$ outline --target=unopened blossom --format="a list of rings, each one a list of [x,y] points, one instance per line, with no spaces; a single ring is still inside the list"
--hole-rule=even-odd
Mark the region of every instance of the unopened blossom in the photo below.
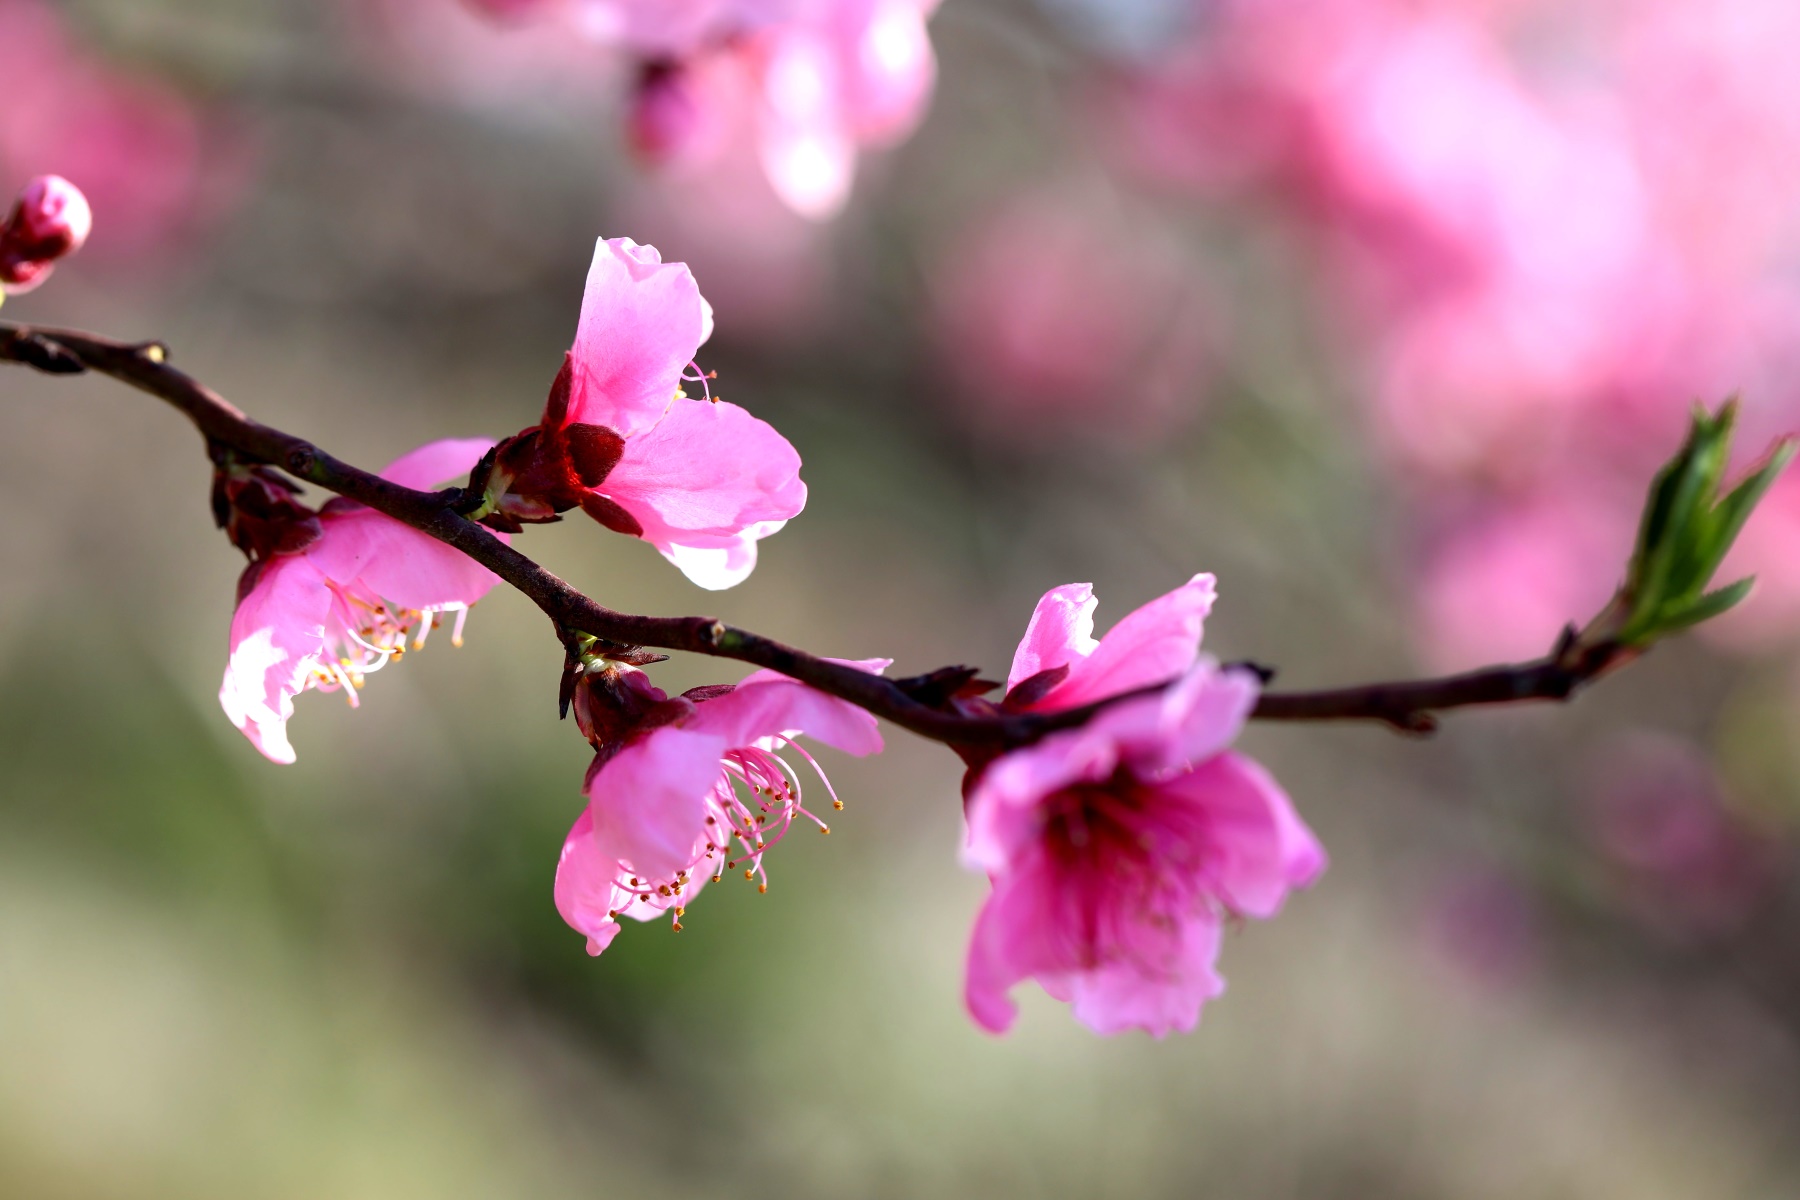
[[[874,718],[864,710],[766,669],[728,689],[708,688],[673,699],[642,683],[626,685],[646,699],[656,715],[616,749],[599,754],[586,786],[588,804],[567,835],[556,874],[554,902],[567,924],[587,937],[588,953],[598,955],[616,937],[621,916],[645,921],[672,912],[675,929],[700,887],[738,871],[766,891],[765,855],[795,826],[830,829],[806,794],[796,762],[814,769],[832,807],[842,807],[812,756],[795,740],[802,736],[860,757],[882,750]],[[846,664],[879,672],[886,659]]]
[[[230,656],[219,698],[226,715],[273,762],[292,763],[296,755],[285,731],[295,697],[306,690],[343,691],[353,707],[366,676],[422,645],[446,613],[454,616],[453,638],[459,645],[465,612],[498,581],[497,577],[455,549],[392,518],[352,502],[334,498],[316,516],[316,529],[284,539],[269,522],[259,521],[245,528],[268,553],[252,562],[240,583],[240,598],[230,628]],[[408,487],[430,489],[466,474],[493,444],[488,440],[435,441],[399,458],[382,471],[383,478]]]
[[[1054,589],[1040,604],[1015,658],[1010,705],[1045,708],[1072,706],[1181,676],[1167,688],[1105,707],[1087,723],[974,767],[967,787],[967,863],[987,874],[994,887],[977,920],[968,955],[965,999],[975,1021],[990,1032],[1006,1032],[1017,1015],[1009,990],[1032,978],[1097,1033],[1139,1028],[1158,1036],[1195,1027],[1202,1005],[1225,986],[1214,968],[1227,918],[1275,916],[1290,889],[1309,884],[1325,868],[1325,853],[1273,779],[1254,761],[1229,749],[1258,698],[1259,680],[1249,671],[1223,670],[1197,654],[1200,624],[1212,599],[1212,577],[1200,577],[1135,612],[1097,643],[1091,637],[1093,601],[1087,584]]]
[[[23,293],[40,285],[53,269],[56,261],[80,249],[92,229],[92,215],[86,198],[76,186],[60,176],[44,174],[26,185],[0,228],[0,291]]]
[[[608,528],[647,540],[698,585],[717,590],[746,579],[755,566],[758,540],[777,531],[804,507],[806,491],[796,450],[769,424],[714,396],[692,359],[712,330],[712,313],[685,264],[663,262],[656,249],[625,239],[599,241],[588,279],[576,339],[552,388],[541,423],[501,443],[491,463],[472,482],[488,498],[483,517],[493,527],[516,530],[523,523],[548,521],[576,506]],[[690,398],[683,383],[696,385],[703,395]]]

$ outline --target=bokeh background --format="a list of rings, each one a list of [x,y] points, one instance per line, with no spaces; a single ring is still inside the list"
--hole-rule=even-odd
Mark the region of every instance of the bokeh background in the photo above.
[[[835,655],[1003,667],[1039,593],[1092,579],[1105,625],[1202,568],[1221,578],[1207,649],[1273,665],[1285,686],[1323,686],[1533,655],[1604,600],[1625,561],[1636,499],[1692,400],[1744,393],[1747,448],[1799,423],[1800,88],[1788,62],[1800,12],[1785,0],[945,0],[929,23],[940,75],[917,132],[862,160],[849,204],[828,221],[793,215],[741,155],[648,171],[625,145],[633,63],[545,18],[497,21],[453,0],[0,0],[0,192],[56,170],[88,190],[98,222],[90,247],[5,316],[166,340],[178,362],[262,418],[373,466],[431,436],[505,435],[533,421],[572,332],[593,237],[630,235],[692,265],[719,318],[701,364],[800,447],[812,500],[739,589],[700,594],[645,546],[578,522],[530,531],[529,550],[606,603],[635,612],[712,614]],[[465,649],[440,644],[371,680],[361,710],[309,694],[292,726],[299,764],[271,767],[222,718],[215,699],[239,561],[210,525],[203,448],[180,419],[115,384],[0,373],[0,1077],[0,1195],[37,1198],[671,1196],[1792,1197],[1800,1188],[1800,902],[1794,882],[1800,483],[1777,492],[1740,556],[1764,583],[1740,617],[1658,650],[1569,707],[1456,715],[1428,742],[1368,728],[1254,728],[1247,738],[1326,841],[1333,867],[1277,920],[1233,930],[1221,963],[1231,985],[1191,1037],[1096,1039],[1035,992],[1012,1036],[985,1038],[960,1011],[960,956],[984,883],[958,869],[958,764],[898,730],[878,761],[825,760],[847,808],[830,839],[796,838],[772,859],[772,888],[711,887],[676,933],[642,925],[591,960],[550,904],[551,875],[589,752],[554,710],[560,651],[527,601],[498,590],[473,612]],[[737,676],[729,665],[678,660],[656,670],[669,690]]]

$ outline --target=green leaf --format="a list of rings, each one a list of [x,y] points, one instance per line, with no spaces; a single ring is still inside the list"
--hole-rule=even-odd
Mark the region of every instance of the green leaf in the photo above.
[[[1669,632],[1690,627],[1720,615],[1735,606],[1750,594],[1756,579],[1751,576],[1702,595],[1696,600],[1671,613],[1664,614],[1659,622],[1659,632]]]
[[[1752,581],[1744,580],[1710,592],[1706,590],[1755,507],[1796,454],[1792,439],[1779,440],[1744,479],[1720,497],[1738,411],[1736,399],[1726,402],[1715,415],[1696,406],[1681,450],[1658,471],[1649,489],[1634,552],[1621,593],[1594,627],[1595,636],[1609,636],[1623,644],[1647,644],[1664,635],[1716,616],[1743,600]]]

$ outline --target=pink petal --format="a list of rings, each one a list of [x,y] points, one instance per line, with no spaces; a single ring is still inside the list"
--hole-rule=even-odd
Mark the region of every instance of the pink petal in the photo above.
[[[1209,614],[1217,592],[1213,575],[1197,574],[1186,584],[1138,608],[1113,627],[1087,656],[1072,661],[1070,674],[1036,706],[1050,708],[1073,707],[1119,693],[1173,680],[1196,662],[1205,617]]]
[[[617,920],[611,914],[625,906],[632,896],[616,886],[617,864],[603,855],[593,836],[591,814],[584,808],[566,837],[556,871],[554,885],[554,903],[566,923],[589,939],[588,952],[597,955],[609,945],[619,930]]]
[[[566,423],[598,424],[630,438],[656,425],[670,405],[683,373],[712,329],[712,313],[685,263],[663,263],[657,249],[622,238],[599,241],[591,266],[573,348],[574,373]]]
[[[360,585],[398,607],[429,611],[468,606],[481,598],[499,581],[497,576],[452,547],[371,509],[361,508],[324,515],[322,536],[302,553],[327,578],[345,585]]]
[[[1089,583],[1074,583],[1051,589],[1040,599],[1016,652],[1007,682],[1009,689],[1032,676],[1056,667],[1070,665],[1092,653],[1097,644],[1092,637],[1093,617],[1097,602]]]
[[[1119,762],[1119,743],[1105,730],[1090,727],[1052,735],[1001,757],[984,769],[966,803],[967,835],[962,857],[965,865],[994,874],[1007,869],[1024,847],[1031,844],[1041,830],[1040,802],[1048,795],[1076,781],[1101,781],[1112,775]],[[1150,707],[1155,701],[1138,701],[1137,706]]]
[[[1285,792],[1259,764],[1242,755],[1227,751],[1160,785],[1173,801],[1189,803],[1202,812],[1207,843],[1204,854],[1209,885],[1227,907],[1248,917],[1267,918],[1277,915],[1290,889],[1310,884],[1326,867],[1325,851],[1294,810]]]
[[[386,480],[419,490],[434,490],[465,480],[476,464],[495,443],[490,439],[444,439],[425,444],[392,461],[380,473]]]
[[[1213,757],[1237,739],[1255,706],[1262,686],[1256,676],[1247,670],[1221,671],[1211,659],[1202,659],[1154,701],[1154,710],[1141,710],[1131,702],[1104,710],[1092,724],[1115,733],[1127,747],[1127,755],[1139,772],[1153,774],[1180,769]],[[1148,722],[1137,715],[1141,713],[1150,718]]]
[[[800,459],[792,446],[772,427],[732,403],[686,400],[676,402],[656,426],[626,442],[623,457],[604,483],[603,493],[629,512],[643,528],[643,537],[702,586],[722,586],[720,579],[738,582],[755,563],[755,540],[773,532],[804,508],[807,489],[799,477]]]
[[[715,733],[730,747],[750,746],[775,735],[794,737],[801,734],[847,753],[862,756],[880,752],[884,746],[874,717],[863,709],[769,670],[752,675],[729,693],[701,704],[695,716],[685,724],[690,731]]]
[[[730,746],[716,734],[696,732],[678,726],[665,726],[618,752],[595,775],[588,789],[596,845],[607,859],[617,861],[645,879],[666,880],[694,864],[697,842],[704,842],[707,797],[721,773],[721,757]]]
[[[1222,993],[1226,985],[1215,969],[1222,934],[1220,920],[1212,913],[1197,913],[1178,923],[1177,938],[1171,946],[1165,931],[1156,931],[1161,951],[1151,963],[1124,956],[1067,977],[1042,979],[1047,992],[1065,994],[1072,1004],[1073,1016],[1098,1034],[1109,1035],[1139,1028],[1159,1038],[1173,1031],[1187,1032],[1196,1027],[1204,1002]]]
[[[285,556],[272,560],[234,612],[229,634],[230,654],[220,693],[220,704],[228,717],[268,759],[278,763],[292,763],[296,756],[284,729],[293,712],[293,697],[302,690],[324,651],[324,625],[333,600],[318,572],[299,556]]]

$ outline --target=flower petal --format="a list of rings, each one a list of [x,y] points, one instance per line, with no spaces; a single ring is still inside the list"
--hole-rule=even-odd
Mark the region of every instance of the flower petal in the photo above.
[[[1159,785],[1172,797],[1179,796],[1203,812],[1207,844],[1204,853],[1208,886],[1230,910],[1257,919],[1277,915],[1290,889],[1309,885],[1325,869],[1327,858],[1324,849],[1293,808],[1290,798],[1261,765],[1243,755],[1227,751]]]
[[[1170,681],[1189,669],[1197,659],[1205,616],[1209,614],[1216,596],[1215,578],[1202,572],[1182,586],[1141,606],[1116,624],[1085,657],[1072,661],[1070,674],[1039,703],[1040,708],[1073,708],[1118,693]]]
[[[1106,780],[1119,763],[1118,741],[1104,729],[1086,728],[1054,734],[1028,746],[1007,753],[984,768],[966,802],[967,835],[962,857],[965,865],[992,873],[1006,870],[1042,829],[1039,805],[1043,798],[1073,782]],[[1144,706],[1154,701],[1138,701]]]
[[[479,461],[495,444],[492,439],[474,438],[470,439],[444,439],[427,443],[403,455],[387,465],[380,473],[384,479],[418,490],[434,490],[465,479]]]
[[[1075,1018],[1098,1034],[1109,1035],[1139,1028],[1159,1038],[1171,1032],[1187,1032],[1196,1027],[1204,1002],[1224,992],[1225,982],[1214,969],[1223,932],[1217,915],[1203,911],[1178,922],[1174,930],[1146,926],[1147,939],[1157,943],[1157,953],[1149,961],[1134,954],[1112,958],[1093,968],[1060,979],[1043,979],[1047,992],[1066,992]]]
[[[685,727],[695,731],[716,733],[730,748],[749,746],[776,735],[791,737],[803,735],[850,754],[862,756],[881,752],[883,744],[875,719],[868,711],[772,671],[757,672],[724,695],[703,703]]]
[[[595,956],[607,947],[620,930],[613,914],[630,902],[631,895],[616,886],[617,864],[604,856],[594,838],[591,813],[584,808],[566,837],[555,874],[554,902],[565,922],[588,938],[588,952]]]
[[[293,712],[293,697],[302,691],[325,650],[324,625],[333,601],[321,575],[301,556],[282,556],[268,562],[235,611],[230,629],[230,655],[219,697],[225,714],[267,758],[278,763],[293,763],[296,756],[284,729]]]
[[[618,752],[595,773],[588,789],[595,841],[601,853],[648,880],[665,881],[694,864],[697,843],[705,842],[706,799],[721,773],[721,757],[729,747],[719,735],[666,725]]]
[[[627,441],[623,455],[601,491],[633,516],[644,529],[642,536],[702,586],[728,586],[747,575],[755,562],[755,540],[774,532],[804,508],[807,486],[799,479],[800,456],[779,432],[738,406],[723,402],[681,400],[651,429]]]
[[[574,370],[565,422],[603,425],[629,438],[654,426],[669,407],[683,372],[712,331],[712,313],[685,263],[663,263],[657,250],[625,238],[598,241],[588,278],[572,353]]]
[[[1073,583],[1051,589],[1040,599],[1016,652],[1007,682],[1009,690],[1030,677],[1059,666],[1069,666],[1092,653],[1097,645],[1092,636],[1093,617],[1097,602],[1090,583]]]
[[[359,583],[372,593],[399,607],[427,611],[466,607],[483,597],[499,580],[497,576],[451,546],[373,510],[361,507],[324,515],[322,536],[302,553],[326,577],[345,586]]]

